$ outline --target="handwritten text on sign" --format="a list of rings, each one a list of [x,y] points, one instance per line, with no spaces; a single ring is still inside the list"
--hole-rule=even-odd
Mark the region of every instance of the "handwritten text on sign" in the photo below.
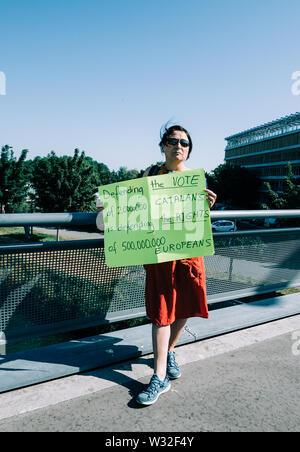
[[[208,203],[206,199],[204,170],[199,169],[137,179],[99,187],[100,196],[104,203],[105,243],[106,262],[108,266],[123,266],[162,262],[186,258],[214,254],[214,249],[211,228]]]

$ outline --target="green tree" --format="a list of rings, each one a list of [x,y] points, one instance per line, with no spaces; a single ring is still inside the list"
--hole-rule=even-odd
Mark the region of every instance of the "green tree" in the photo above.
[[[121,166],[116,174],[117,178],[117,182],[119,182],[134,179],[138,177],[139,171],[132,169],[134,170],[128,170],[127,167],[123,166]]]
[[[122,166],[116,171],[110,171],[108,167],[104,163],[100,163],[96,161],[89,157],[85,157],[94,167],[99,177],[100,183],[99,185],[104,185],[112,183],[119,182],[132,179],[139,177],[140,171],[134,169],[128,170],[126,166]]]
[[[86,161],[90,163],[94,168],[94,169],[98,176],[99,180],[99,185],[105,185],[113,182],[112,177],[111,171],[109,169],[104,163],[101,163],[95,160],[90,157],[86,156]]]
[[[0,167],[0,201],[1,213],[8,213],[26,211],[26,205],[25,200],[28,190],[28,177],[25,170],[25,161],[28,151],[29,150],[22,150],[20,157],[16,160],[12,147],[6,145],[1,148]]]
[[[267,201],[264,207],[272,209],[300,209],[300,187],[298,184],[296,179],[293,174],[292,165],[288,162],[287,169],[287,175],[283,181],[283,193],[278,193],[272,189],[270,183],[266,182],[264,184],[268,191],[267,194]]]
[[[226,205],[231,208],[242,209],[254,209],[259,207],[259,188],[261,183],[257,176],[246,168],[238,166],[231,166],[227,164],[221,164],[210,173],[206,175],[208,187],[217,193],[218,197],[218,202],[224,203]]]
[[[95,195],[100,184],[100,180],[93,164],[85,157],[85,153],[75,149],[73,157],[68,156],[58,157],[53,150],[46,158],[36,158],[34,162],[35,169],[32,174],[32,182],[35,193],[35,202],[37,207],[45,212],[70,212],[95,211]]]
[[[134,179],[139,177],[139,171],[134,169],[132,170],[128,170],[126,166],[122,166],[116,171],[113,170],[110,174],[111,181],[110,183],[122,182],[123,181]]]

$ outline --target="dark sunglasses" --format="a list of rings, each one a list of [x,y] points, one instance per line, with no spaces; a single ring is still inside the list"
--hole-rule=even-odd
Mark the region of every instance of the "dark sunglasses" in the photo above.
[[[179,142],[180,143],[182,147],[189,147],[189,141],[188,141],[184,139],[178,140],[180,139],[171,138],[167,138],[166,143],[168,145],[176,146]]]

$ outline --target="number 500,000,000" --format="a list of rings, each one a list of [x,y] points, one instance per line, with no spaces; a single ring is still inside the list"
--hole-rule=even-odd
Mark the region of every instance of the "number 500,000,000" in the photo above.
[[[145,249],[154,248],[162,246],[166,243],[166,238],[164,237],[160,237],[162,238],[157,238],[147,239],[139,241],[123,241],[122,243],[122,247],[123,251],[136,250],[140,250]]]

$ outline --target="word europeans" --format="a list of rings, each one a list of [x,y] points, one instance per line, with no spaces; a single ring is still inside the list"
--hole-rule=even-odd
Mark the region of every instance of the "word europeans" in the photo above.
[[[155,254],[166,253],[174,252],[189,249],[205,247],[211,247],[212,245],[212,239],[210,238],[209,238],[201,240],[185,241],[163,245],[160,247],[155,248]]]

